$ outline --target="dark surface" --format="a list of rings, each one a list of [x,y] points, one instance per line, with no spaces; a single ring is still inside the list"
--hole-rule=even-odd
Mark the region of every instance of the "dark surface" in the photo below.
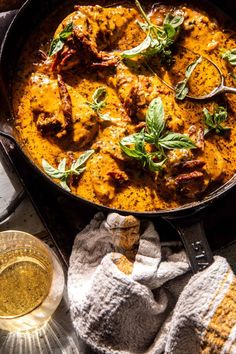
[[[97,210],[89,208],[85,205],[82,205],[78,200],[72,199],[64,194],[58,192],[58,189],[52,187],[51,183],[41,178],[41,176],[36,174],[34,169],[28,164],[20,151],[16,148],[11,148],[5,141],[1,148],[11,161],[19,175],[45,225],[61,251],[65,261],[67,261],[70,253],[74,238],[77,232],[87,224]],[[233,204],[236,199],[236,190],[234,189],[225,197],[219,200],[205,212],[204,221],[206,231],[208,239],[213,250],[215,250],[235,240],[236,236],[236,231],[234,234],[234,219],[236,216],[236,209]],[[155,220],[156,226],[160,234],[162,240],[180,240],[177,233],[166,221],[159,218]],[[0,23],[7,25],[7,16]]]

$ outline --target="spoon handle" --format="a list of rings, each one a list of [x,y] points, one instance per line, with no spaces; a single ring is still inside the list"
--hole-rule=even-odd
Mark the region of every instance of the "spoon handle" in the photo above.
[[[225,93],[231,93],[236,94],[236,88],[225,86],[222,87],[222,92]]]

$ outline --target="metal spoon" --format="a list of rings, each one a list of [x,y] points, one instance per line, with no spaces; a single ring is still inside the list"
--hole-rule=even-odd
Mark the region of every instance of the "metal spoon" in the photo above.
[[[219,84],[211,91],[208,94],[197,96],[189,94],[185,96],[188,98],[199,101],[211,99],[220,94],[225,93],[231,93],[236,94],[236,88],[234,87],[229,87],[225,85],[225,79],[223,74],[218,66],[211,60],[205,57],[202,57],[203,59],[215,68],[219,76]],[[169,83],[164,79],[162,78],[161,71],[157,73],[148,63],[147,67],[151,70],[153,74],[157,75],[160,80],[169,88],[174,91],[175,91],[175,84],[174,86]],[[183,51],[188,52],[194,54],[197,58],[197,54],[191,51],[191,50],[184,47],[178,47],[181,48],[181,52]],[[170,73],[172,69],[168,69],[165,73]]]

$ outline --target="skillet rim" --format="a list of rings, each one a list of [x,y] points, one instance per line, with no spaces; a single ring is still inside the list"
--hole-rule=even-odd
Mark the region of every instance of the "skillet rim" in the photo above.
[[[14,134],[5,131],[5,136],[13,140],[17,147],[23,155],[26,160],[31,166],[35,172],[51,184],[51,186],[57,189],[61,193],[66,195],[71,198],[88,206],[102,210],[106,212],[117,212],[121,214],[131,214],[140,217],[163,217],[169,219],[179,217],[184,217],[188,215],[193,215],[210,206],[215,201],[225,195],[236,186],[236,174],[233,176],[228,181],[212,192],[207,195],[204,199],[192,202],[186,203],[176,208],[163,209],[152,211],[137,211],[120,209],[114,208],[93,202],[71,192],[69,192],[64,189],[40,169],[40,168],[29,155],[24,150]],[[16,31],[19,18],[24,15],[29,6],[33,7],[37,0],[27,0],[21,7],[14,17],[5,34],[0,49],[0,76],[1,86],[3,87],[4,99],[9,109],[11,118],[6,119],[7,125],[13,130],[14,117],[9,100],[10,96],[8,92],[9,91],[8,86],[3,78],[3,64],[2,64],[6,48],[10,41],[9,36]],[[203,2],[213,7],[217,7],[218,11],[223,12],[216,5],[208,2],[207,0]],[[0,121],[3,120],[4,116],[0,117]],[[55,8],[55,4],[51,5]],[[225,16],[229,17],[226,13]],[[54,1],[48,1],[52,3]]]

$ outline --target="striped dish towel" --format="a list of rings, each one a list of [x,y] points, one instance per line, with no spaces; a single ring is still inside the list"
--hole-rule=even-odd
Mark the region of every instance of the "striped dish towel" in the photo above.
[[[207,269],[202,272],[197,274],[192,277],[182,292],[175,307],[165,349],[165,353],[184,354],[192,354],[196,353],[213,354],[236,354],[236,278],[228,263],[224,258],[217,256],[214,263]]]
[[[72,321],[78,335],[98,353],[113,354],[196,354],[200,353],[209,354],[216,354],[223,353],[232,354],[236,353],[236,282],[234,274],[225,258],[216,255],[213,265],[192,277],[185,253],[172,247],[161,244],[158,233],[150,221],[141,221],[132,216],[123,216],[116,214],[110,214],[106,219],[101,213],[96,215],[89,225],[77,235],[72,251],[68,276],[68,291]]]

